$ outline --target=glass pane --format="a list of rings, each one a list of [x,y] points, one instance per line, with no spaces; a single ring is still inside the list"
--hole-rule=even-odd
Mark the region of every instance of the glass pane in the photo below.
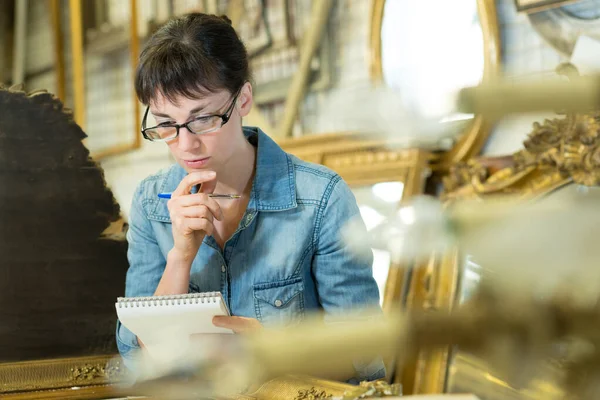
[[[353,192],[356,197],[361,215],[368,231],[370,231],[396,212],[403,194],[404,187],[403,182],[387,182],[366,186],[354,187]],[[380,296],[380,305],[383,301],[384,293],[389,271],[391,256],[388,251],[377,249],[372,249],[374,258],[373,265],[373,274],[379,288]]]
[[[384,14],[382,26],[382,65],[385,82],[388,86],[398,90],[408,108],[427,118],[439,118],[441,122],[450,123],[463,120],[467,122],[474,117],[471,115],[454,113],[455,96],[457,91],[466,86],[477,85],[483,77],[484,65],[484,52],[483,31],[479,20],[476,0],[451,1],[445,0],[394,0],[385,2]]]

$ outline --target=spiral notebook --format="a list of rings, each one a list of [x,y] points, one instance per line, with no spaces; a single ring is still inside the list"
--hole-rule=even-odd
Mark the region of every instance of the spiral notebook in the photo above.
[[[221,315],[226,316],[230,315],[224,300],[220,292],[206,292],[189,294],[161,296],[118,298],[115,305],[118,317],[121,323],[133,333],[149,348],[157,343],[164,343],[166,338],[177,340],[196,334],[233,333],[228,329],[216,327],[212,324],[213,316]]]

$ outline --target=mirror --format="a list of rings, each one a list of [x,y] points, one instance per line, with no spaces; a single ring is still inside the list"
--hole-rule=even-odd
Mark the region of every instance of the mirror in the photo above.
[[[564,395],[563,391],[552,382],[560,382],[561,372],[557,360],[548,360],[536,374],[531,386],[522,388],[516,383],[504,378],[494,371],[494,366],[484,361],[485,357],[468,353],[458,348],[454,348],[449,355],[447,389],[447,393],[473,393],[483,400],[490,399],[562,399]],[[484,265],[479,265],[475,259],[469,255],[463,255],[462,260],[457,297],[459,307],[471,298],[486,273]],[[541,202],[550,197],[554,200],[557,196],[565,198],[583,196],[600,191],[600,187],[591,187],[573,183],[555,190],[534,201]]]
[[[455,113],[455,95],[463,87],[476,85],[498,74],[500,58],[498,29],[495,2],[484,0],[468,0],[456,2],[441,0],[425,0],[421,1],[405,0],[374,0],[372,11],[371,34],[371,74],[373,82],[383,84],[397,90],[407,108],[417,115],[439,121],[445,125],[446,130],[455,134],[459,138],[455,144],[439,143],[441,147],[447,146],[449,151],[442,156],[442,162],[457,162],[478,154],[488,135],[490,126],[477,115]]]
[[[372,185],[353,187],[352,189],[357,201],[362,218],[367,228],[368,232],[377,226],[396,211],[404,193],[404,184],[400,181],[392,181],[390,182],[383,182]],[[380,305],[383,305],[385,290],[391,264],[391,257],[388,251],[373,248],[373,275],[378,285],[380,296]]]
[[[454,107],[454,94],[464,87],[477,85],[482,79],[484,71],[484,56],[483,33],[475,0],[452,2],[445,0],[428,0],[416,2],[412,0],[386,1],[384,8],[381,36],[383,81],[388,86],[398,91],[408,107],[418,114],[428,118],[440,118],[440,122],[447,122],[464,120],[471,122],[474,116],[470,114],[457,114],[452,111]]]

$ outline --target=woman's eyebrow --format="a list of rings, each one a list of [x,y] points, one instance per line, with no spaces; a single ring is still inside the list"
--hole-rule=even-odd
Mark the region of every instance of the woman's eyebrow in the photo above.
[[[161,117],[171,119],[171,117],[169,115],[158,112],[154,112],[151,110],[152,115],[156,117]]]
[[[189,116],[191,116],[201,111],[207,107],[204,104],[203,106],[199,106],[193,109],[189,112]],[[151,110],[152,115],[153,115],[156,117],[160,117],[164,118],[173,119],[172,117],[167,114],[162,113],[158,112],[154,112]]]
[[[204,105],[202,106],[200,106],[193,109],[189,112],[189,116],[191,116],[201,111],[207,107]]]

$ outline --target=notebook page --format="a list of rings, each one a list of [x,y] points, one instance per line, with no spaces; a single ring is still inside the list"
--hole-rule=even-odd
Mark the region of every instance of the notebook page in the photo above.
[[[228,311],[221,296],[217,296],[217,302],[189,302],[185,304],[172,304],[136,306],[134,302],[125,307],[117,302],[116,307],[118,317],[122,324],[136,335],[144,344],[150,352],[155,345],[165,345],[170,342],[187,341],[192,334],[232,334],[232,330],[216,327],[212,323],[212,317],[218,315],[229,315]]]

